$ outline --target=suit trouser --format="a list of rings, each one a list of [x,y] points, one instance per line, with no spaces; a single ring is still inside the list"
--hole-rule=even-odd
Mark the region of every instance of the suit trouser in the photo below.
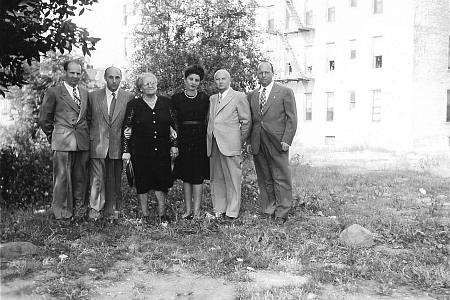
[[[88,171],[89,151],[53,151],[53,197],[52,208],[56,219],[69,218],[74,215],[74,209],[76,205],[81,206],[85,205],[88,185]]]
[[[292,192],[291,171],[289,165],[289,151],[283,152],[280,153],[271,143],[262,131],[261,136],[259,153],[253,156],[260,193],[259,198],[262,212],[268,214],[275,214],[275,217],[283,218],[287,218],[290,209],[292,205]]]
[[[103,159],[91,158],[90,163],[90,207],[98,211],[104,210],[104,216],[115,216],[115,212],[120,209],[121,199],[121,176],[123,165],[122,159],[112,159],[108,158]]]
[[[212,200],[214,209],[216,213],[226,213],[227,216],[232,217],[238,217],[241,203],[241,179],[242,175],[241,162],[241,155],[233,156],[226,156],[221,153],[217,145],[215,138],[213,138],[212,145],[212,151],[210,159],[210,179]]]

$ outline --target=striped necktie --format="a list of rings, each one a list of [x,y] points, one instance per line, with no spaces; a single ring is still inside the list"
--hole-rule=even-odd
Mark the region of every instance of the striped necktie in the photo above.
[[[263,89],[260,96],[260,112],[262,113],[264,106],[266,103],[267,98],[266,97],[266,88],[263,88]]]
[[[77,105],[79,108],[81,105],[81,100],[79,94],[78,96],[78,91],[77,87],[73,87],[73,97],[74,101]]]

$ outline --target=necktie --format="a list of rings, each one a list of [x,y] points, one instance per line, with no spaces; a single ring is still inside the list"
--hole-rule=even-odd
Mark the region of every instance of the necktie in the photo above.
[[[263,88],[263,89],[260,96],[260,109],[261,113],[262,113],[264,106],[266,102],[266,88]]]
[[[81,105],[81,100],[79,94],[78,96],[78,91],[76,87],[73,87],[73,95],[74,101],[77,105],[79,108]]]
[[[109,120],[111,123],[112,119],[114,110],[116,103],[116,95],[114,91],[112,94],[112,100],[110,104],[109,113]]]

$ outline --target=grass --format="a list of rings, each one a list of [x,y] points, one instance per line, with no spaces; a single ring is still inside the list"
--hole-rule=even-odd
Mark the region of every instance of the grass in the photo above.
[[[67,299],[82,299],[90,297],[95,281],[107,278],[122,281],[125,275],[120,273],[112,275],[108,272],[117,261],[131,262],[137,257],[143,260],[142,268],[149,272],[165,274],[176,264],[195,273],[223,278],[238,284],[237,299],[297,299],[301,294],[305,297],[310,293],[320,294],[321,288],[326,284],[352,286],[361,281],[375,282],[379,295],[389,295],[398,286],[422,290],[438,297],[450,297],[450,211],[442,195],[450,197],[448,181],[423,172],[397,171],[372,172],[361,174],[348,174],[337,168],[327,167],[315,168],[303,163],[298,157],[293,163],[294,192],[295,200],[290,219],[284,226],[277,226],[273,223],[255,218],[257,210],[257,193],[255,172],[246,164],[242,191],[243,201],[240,219],[232,223],[220,224],[206,220],[198,222],[178,221],[164,228],[154,224],[143,226],[137,221],[139,213],[136,195],[128,188],[124,189],[124,216],[119,225],[86,223],[75,226],[60,226],[52,221],[46,213],[36,214],[29,211],[1,211],[1,241],[31,241],[42,250],[37,256],[24,261],[12,262],[2,269],[2,282],[34,276],[45,271],[46,277],[38,282],[34,288],[34,292]],[[290,286],[266,290],[250,291],[240,284],[251,281],[247,273],[252,269],[281,271],[301,275],[309,275],[311,279],[305,286]],[[383,252],[377,247],[357,249],[342,245],[338,239],[341,231],[355,222],[378,234],[377,243],[389,249]],[[175,217],[183,212],[181,185],[179,181],[170,192],[170,213]],[[210,211],[210,194],[207,186],[202,209]],[[428,192],[424,195],[418,191],[421,187]],[[69,256],[64,260],[60,260],[61,253]]]

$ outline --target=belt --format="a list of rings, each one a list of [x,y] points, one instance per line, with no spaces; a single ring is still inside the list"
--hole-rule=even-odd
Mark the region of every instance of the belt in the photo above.
[[[201,125],[205,123],[201,121],[200,121],[184,121],[180,123],[183,125]]]

